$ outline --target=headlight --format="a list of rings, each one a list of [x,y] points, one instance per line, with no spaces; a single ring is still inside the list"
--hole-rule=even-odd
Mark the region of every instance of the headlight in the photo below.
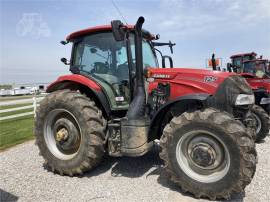
[[[236,105],[247,105],[254,104],[255,100],[255,99],[254,95],[243,94],[239,94],[236,99],[235,104]]]
[[[260,104],[270,104],[270,98],[267,98],[265,97],[261,99]]]

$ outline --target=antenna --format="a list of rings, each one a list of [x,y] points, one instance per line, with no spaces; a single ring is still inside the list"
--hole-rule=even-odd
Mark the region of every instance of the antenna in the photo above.
[[[114,7],[117,11],[119,15],[120,15],[125,23],[128,24],[125,18],[120,10],[114,1],[115,0],[111,0],[112,3]]]

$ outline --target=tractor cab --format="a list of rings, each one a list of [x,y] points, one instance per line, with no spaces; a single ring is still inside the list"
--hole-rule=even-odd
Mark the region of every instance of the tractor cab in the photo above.
[[[136,58],[135,53],[135,45],[134,34],[131,30],[128,37],[128,46],[125,40],[116,41],[112,32],[111,26],[100,26],[73,33],[67,37],[67,41],[73,42],[72,54],[70,64],[70,69],[72,73],[83,75],[95,81],[101,86],[109,99],[110,103],[112,109],[127,109],[130,102],[132,90],[129,86],[134,85],[134,79],[136,72],[135,62]],[[152,67],[158,67],[158,63],[150,41],[154,37],[148,31],[143,30],[142,48],[143,56],[143,68]],[[127,26],[131,28],[133,26]]]
[[[228,63],[229,70],[237,73],[242,73],[243,71],[243,62],[248,60],[252,60],[256,59],[257,54],[254,52],[249,52],[251,53],[246,53],[233,55],[230,57],[231,61],[231,63]]]
[[[232,62],[227,64],[228,69],[230,72],[232,71],[236,73],[242,74],[245,77],[249,77],[249,75],[253,77],[254,76],[258,78],[267,78],[269,75],[269,61],[265,59],[262,59],[262,55],[260,58],[256,58],[257,54],[254,52],[250,52],[252,53],[246,53],[233,55],[230,57]]]
[[[75,74],[82,75],[93,80],[101,86],[103,92],[105,92],[112,110],[127,110],[134,94],[133,87],[136,83],[135,74],[136,76],[136,59],[135,42],[136,44],[134,26],[130,25],[125,25],[124,28],[125,35],[121,35],[121,31],[118,34],[119,41],[115,35],[118,30],[113,28],[114,25],[104,25],[81,30],[68,35],[65,41],[60,42],[64,45],[70,42],[73,43],[71,58],[70,63],[67,63],[67,59],[63,58],[61,60],[66,64],[70,65],[70,71]],[[170,56],[163,56],[161,52],[155,47],[160,46],[169,46],[172,53],[173,51],[172,46],[176,45],[170,42],[168,43],[155,42],[153,41],[159,39],[159,35],[154,36],[146,30],[142,29],[142,59],[143,71],[150,67],[153,68],[158,68],[159,66],[156,53],[161,54],[162,66],[164,69],[166,65],[164,61],[169,60],[170,67],[172,67],[173,63]]]
[[[266,78],[270,76],[269,68],[268,64],[268,60],[262,59],[256,59],[254,60],[248,60],[243,62],[243,73],[246,73],[251,74],[259,78]]]

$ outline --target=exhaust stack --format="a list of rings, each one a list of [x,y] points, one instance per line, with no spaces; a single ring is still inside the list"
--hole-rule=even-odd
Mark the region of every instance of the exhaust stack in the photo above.
[[[135,47],[136,67],[136,77],[134,93],[135,94],[131,103],[128,110],[127,115],[128,120],[135,120],[143,118],[145,115],[146,101],[146,97],[144,83],[143,64],[142,43],[142,26],[144,22],[144,17],[139,17],[135,26],[134,25],[135,33]]]
[[[136,156],[140,156],[144,154],[152,148],[153,142],[148,142],[148,131],[150,123],[149,117],[147,117],[145,113],[146,109],[146,95],[144,81],[143,61],[142,44],[142,26],[144,22],[144,17],[139,17],[135,26],[133,30],[131,30],[135,32],[135,49],[136,65],[136,69],[135,82],[129,81],[135,84],[131,86],[131,93],[133,98],[129,106],[126,116],[120,120],[120,131],[121,135],[120,154],[116,155]],[[125,25],[119,21],[112,21],[112,30],[116,41],[121,41],[125,39],[129,40],[125,34]],[[131,62],[131,57],[132,56],[128,55],[129,65]],[[128,41],[127,45],[127,49],[129,49],[129,41]]]

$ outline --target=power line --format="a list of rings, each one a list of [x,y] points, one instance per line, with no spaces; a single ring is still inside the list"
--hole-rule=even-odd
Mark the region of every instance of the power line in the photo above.
[[[125,17],[124,16],[114,1],[115,0],[111,0],[112,3],[114,7],[117,11],[118,13],[122,18],[125,23],[128,24]]]

